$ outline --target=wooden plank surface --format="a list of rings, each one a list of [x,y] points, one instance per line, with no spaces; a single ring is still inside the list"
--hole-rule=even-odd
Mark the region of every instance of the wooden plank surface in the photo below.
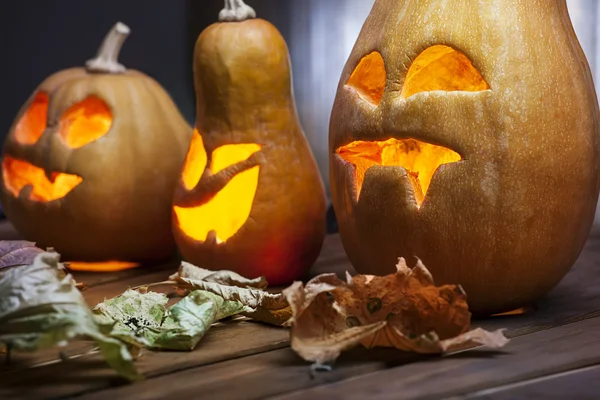
[[[450,397],[484,389],[600,364],[600,317],[515,338],[502,352],[473,351],[461,353],[441,359],[423,361],[361,376],[353,379],[291,394],[279,398],[288,400],[325,398],[350,400],[359,399],[430,399]],[[573,398],[579,397],[575,392]]]
[[[475,350],[441,358],[434,356],[421,356],[385,349],[371,352],[358,348],[339,359],[333,371],[314,373],[288,348],[179,372],[174,375],[164,375],[133,386],[124,386],[84,396],[87,400],[107,398],[137,398],[141,399],[166,398],[210,398],[218,393],[218,399],[258,399],[287,394],[283,399],[393,399],[438,398],[541,376],[549,374],[600,363],[600,318],[588,320],[516,338],[502,351],[495,352]]]
[[[450,400],[466,399],[473,400],[502,400],[525,399],[557,399],[598,400],[600,397],[600,365],[584,368],[557,374],[550,375],[516,384],[503,386],[478,392],[464,396],[456,397]]]
[[[127,385],[115,376],[96,355],[86,356],[67,362],[57,363],[56,353],[44,352],[18,357],[14,366],[8,369],[0,367],[3,377],[0,381],[0,398],[54,398],[82,394],[104,397],[134,395],[133,398],[156,398],[158,393],[163,393],[155,386],[179,387],[198,397],[201,393],[210,393],[215,398],[250,398],[296,392],[295,396],[300,396],[303,390],[314,387],[306,394],[320,394],[331,383],[338,382],[343,386],[349,377],[351,383],[367,374],[381,374],[394,371],[393,367],[413,369],[407,364],[436,366],[445,361],[382,349],[371,351],[356,349],[342,357],[333,373],[312,375],[309,366],[287,347],[288,331],[248,322],[234,322],[213,327],[193,353],[145,353],[137,363],[149,380],[135,385]],[[600,264],[600,236],[593,235],[574,268],[555,290],[538,304],[535,312],[520,316],[498,317],[475,321],[474,325],[492,329],[506,327],[508,336],[523,340],[534,335],[539,335],[532,345],[543,340],[545,333],[595,321],[600,311],[600,276],[597,272]],[[174,269],[173,264],[141,270],[124,271],[116,277],[111,274],[101,274],[101,279],[95,280],[85,295],[90,305],[120,293],[128,287],[165,279]],[[347,270],[353,272],[337,235],[327,237],[321,256],[309,275],[327,272],[342,274]],[[77,356],[88,351],[90,347],[77,343],[68,347],[68,354]],[[231,383],[239,379],[243,383],[257,382],[258,387],[251,389],[232,389]],[[577,353],[574,365],[583,361]],[[471,392],[479,389],[467,385],[466,390]],[[170,391],[168,397],[175,397]]]
[[[248,355],[286,347],[288,342],[288,333],[284,328],[268,327],[252,322],[236,322],[213,326],[194,352],[144,352],[136,363],[139,370],[148,377],[158,376],[185,370],[189,368],[234,359]],[[115,385],[125,385],[132,388],[138,385],[128,385],[114,374],[96,354],[70,361],[21,370],[3,371],[0,383],[0,398],[18,398],[31,399],[54,398],[79,394],[102,389]]]
[[[210,390],[227,390],[229,376],[225,371],[254,371],[249,380],[271,379],[277,382],[266,386],[274,393],[284,393],[338,381],[386,369],[395,365],[403,365],[422,360],[420,356],[390,351],[385,349],[369,352],[363,349],[359,349],[342,357],[335,371],[331,374],[320,374],[316,377],[311,377],[309,366],[288,348],[264,353],[259,351],[255,355],[239,359],[236,355],[234,361],[226,361],[201,368],[195,368],[183,371],[180,363],[185,362],[186,367],[193,367],[194,361],[190,355],[183,354],[179,360],[167,362],[161,359],[161,353],[149,354],[147,359],[148,367],[144,370],[148,375],[157,377],[139,385],[122,387],[114,390],[114,395],[125,396],[135,392],[143,399],[144,387],[149,384],[148,394],[153,395],[156,391],[154,382],[160,386],[164,380],[179,382],[178,386],[185,387],[194,384],[187,381],[200,382],[195,376],[203,375],[211,385]],[[517,337],[586,319],[594,316],[600,308],[600,282],[595,274],[597,247],[592,241],[586,248],[575,269],[558,289],[540,304],[536,312],[519,316],[499,317],[476,321],[475,325],[491,329],[502,327],[509,328],[506,336]],[[95,382],[94,388],[109,387],[116,383],[105,378],[110,375],[110,371],[104,369],[105,383]],[[81,388],[73,387],[61,389],[69,393],[80,393]],[[161,376],[153,370],[153,365],[162,367]],[[332,241],[327,248],[335,252]],[[174,374],[167,374],[170,369],[178,372]],[[97,396],[103,396],[104,391],[99,391]],[[245,334],[239,341],[246,341]],[[234,398],[235,393],[226,392]],[[218,376],[224,376],[225,380],[220,380]],[[570,296],[570,301],[563,301]],[[562,301],[554,300],[555,296]]]
[[[64,353],[79,360],[61,364],[57,349],[50,349],[34,353],[18,353],[13,355],[11,366],[0,364],[0,372],[4,378],[0,382],[0,398],[19,395],[25,398],[43,398],[73,394],[108,386],[116,382],[123,384],[106,366],[97,355],[78,357],[89,352],[92,346],[88,343],[76,342],[64,348]],[[228,324],[222,324],[212,327],[195,352],[149,352],[136,363],[141,371],[148,377],[214,362],[231,359],[287,346],[289,335],[287,329],[268,326],[251,322],[233,322]],[[77,280],[92,284],[83,294],[90,306],[121,293],[128,288],[144,284],[166,280],[176,269],[177,265],[169,264],[148,269],[138,269],[119,272],[116,277],[110,278],[113,274],[73,273]],[[328,264],[347,260],[335,235],[326,239],[323,248],[322,256],[315,264],[316,268],[326,268]],[[56,374],[68,377],[66,382],[60,386],[54,385],[57,381]],[[30,381],[37,381],[41,384],[31,388]],[[73,378],[80,375],[81,379]],[[41,385],[44,381],[48,386]]]
[[[128,288],[159,281],[167,280],[170,274],[177,270],[179,262],[171,262],[167,264],[153,266],[148,268],[144,267],[115,273],[99,273],[73,272],[74,277],[81,282],[85,282],[88,286],[84,293],[87,303],[92,307],[108,298],[118,295]],[[10,368],[0,362],[0,373],[9,370],[15,371],[41,364],[46,364],[59,360],[58,352],[55,348],[32,353],[19,353],[14,355]],[[351,269],[336,234],[326,238],[323,248],[322,255],[315,264],[315,270],[326,269],[329,264],[335,267],[336,263],[345,262]],[[78,343],[69,344],[63,351],[67,354],[75,357],[88,352],[91,346],[87,344]],[[10,230],[5,223],[0,223],[0,232]],[[253,328],[249,333],[239,332],[242,337],[255,333]],[[337,268],[342,272],[348,268]],[[278,336],[275,340],[278,344],[280,340]],[[287,340],[287,331],[284,335]]]

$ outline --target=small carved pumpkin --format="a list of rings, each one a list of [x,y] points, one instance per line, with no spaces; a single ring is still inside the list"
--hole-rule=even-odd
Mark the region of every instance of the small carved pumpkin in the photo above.
[[[298,120],[292,91],[290,64],[286,43],[276,28],[265,20],[255,18],[254,10],[239,0],[225,1],[226,7],[220,14],[221,22],[211,25],[199,36],[195,49],[194,69],[197,98],[197,116],[196,127],[182,172],[182,178],[174,196],[173,229],[178,246],[184,258],[193,263],[211,269],[231,269],[248,277],[265,276],[272,285],[286,284],[302,276],[316,260],[324,239],[326,214],[324,188],[315,162]]]
[[[54,247],[68,261],[120,261],[113,264],[73,264],[72,267],[102,270],[125,267],[130,262],[164,259],[173,253],[175,245],[170,229],[170,203],[192,130],[182,117],[169,96],[157,82],[140,72],[126,69],[117,62],[118,53],[130,29],[119,22],[106,38],[96,58],[89,61],[85,68],[68,69],[50,76],[38,87],[17,116],[4,145],[1,198],[5,213],[21,235],[41,247]]]
[[[532,302],[557,284],[575,261],[586,240],[593,221],[599,190],[599,167],[598,106],[590,71],[572,28],[565,1],[524,0],[456,1],[426,0],[376,0],[343,72],[331,118],[330,141],[331,192],[343,242],[354,267],[361,273],[384,274],[392,272],[398,258],[421,259],[439,283],[461,284],[468,294],[471,311],[485,314],[508,311]]]

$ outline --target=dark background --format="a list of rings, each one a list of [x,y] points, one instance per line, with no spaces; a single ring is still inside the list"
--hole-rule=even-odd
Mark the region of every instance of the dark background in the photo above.
[[[0,110],[0,138],[4,139],[19,109],[38,85],[50,74],[71,67],[84,65],[86,61],[94,56],[104,36],[118,20],[131,27],[132,32],[121,51],[120,62],[129,68],[140,70],[156,79],[169,92],[187,120],[193,123],[195,103],[192,78],[192,59],[194,43],[202,30],[207,26],[217,21],[218,13],[223,7],[223,0],[17,0],[0,2],[0,75],[2,79],[2,106]],[[251,4],[259,16],[275,24],[285,37],[289,38],[289,1],[279,0],[252,0]]]

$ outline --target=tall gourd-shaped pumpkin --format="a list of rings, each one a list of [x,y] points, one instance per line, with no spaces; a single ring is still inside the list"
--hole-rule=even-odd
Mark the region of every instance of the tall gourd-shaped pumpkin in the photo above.
[[[239,0],[227,0],[219,21],[205,29],[197,40],[194,59],[195,86],[197,97],[197,121],[179,186],[174,196],[173,227],[178,246],[184,258],[193,263],[211,269],[231,269],[248,277],[265,276],[272,285],[287,284],[300,277],[308,270],[318,256],[325,234],[325,198],[323,185],[315,162],[298,120],[292,89],[290,63],[286,43],[275,27],[267,21],[255,18],[254,10]]]
[[[377,0],[344,69],[332,113],[330,135],[330,173],[332,196],[345,249],[359,273],[385,274],[393,270],[397,257],[420,258],[431,271],[437,282],[461,284],[468,294],[471,311],[483,314],[503,312],[529,304],[557,284],[578,257],[592,225],[599,191],[599,165],[598,106],[590,70],[575,35],[564,0],[492,0],[481,2],[469,0]]]
[[[89,61],[84,68],[67,69],[50,76],[38,87],[19,113],[5,142],[2,169],[1,201],[7,216],[24,238],[35,242],[41,247],[53,247],[68,261],[85,262],[71,264],[71,268],[105,271],[123,268],[138,262],[162,260],[175,253],[175,244],[171,231],[171,200],[192,131],[165,90],[153,79],[138,71],[127,69],[117,62],[118,53],[130,29],[119,22],[106,37],[96,58]]]

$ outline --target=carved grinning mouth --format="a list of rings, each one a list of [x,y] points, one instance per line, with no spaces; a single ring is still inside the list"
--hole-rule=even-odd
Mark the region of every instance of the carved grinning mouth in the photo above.
[[[28,200],[39,202],[49,202],[63,198],[83,181],[82,177],[75,175],[63,173],[52,173],[50,180],[46,175],[44,170],[26,161],[13,158],[9,156],[5,156],[2,163],[2,169],[4,184],[7,190],[17,197],[25,190],[30,189],[28,196]]]
[[[442,165],[461,161],[461,156],[451,149],[410,138],[406,139],[397,139],[393,138],[385,141],[356,141],[337,149],[336,153],[344,160],[354,165],[356,194],[357,201],[359,198],[366,171],[375,165],[388,166],[399,166],[405,169],[411,184],[417,206],[420,208],[428,190],[435,171]]]

